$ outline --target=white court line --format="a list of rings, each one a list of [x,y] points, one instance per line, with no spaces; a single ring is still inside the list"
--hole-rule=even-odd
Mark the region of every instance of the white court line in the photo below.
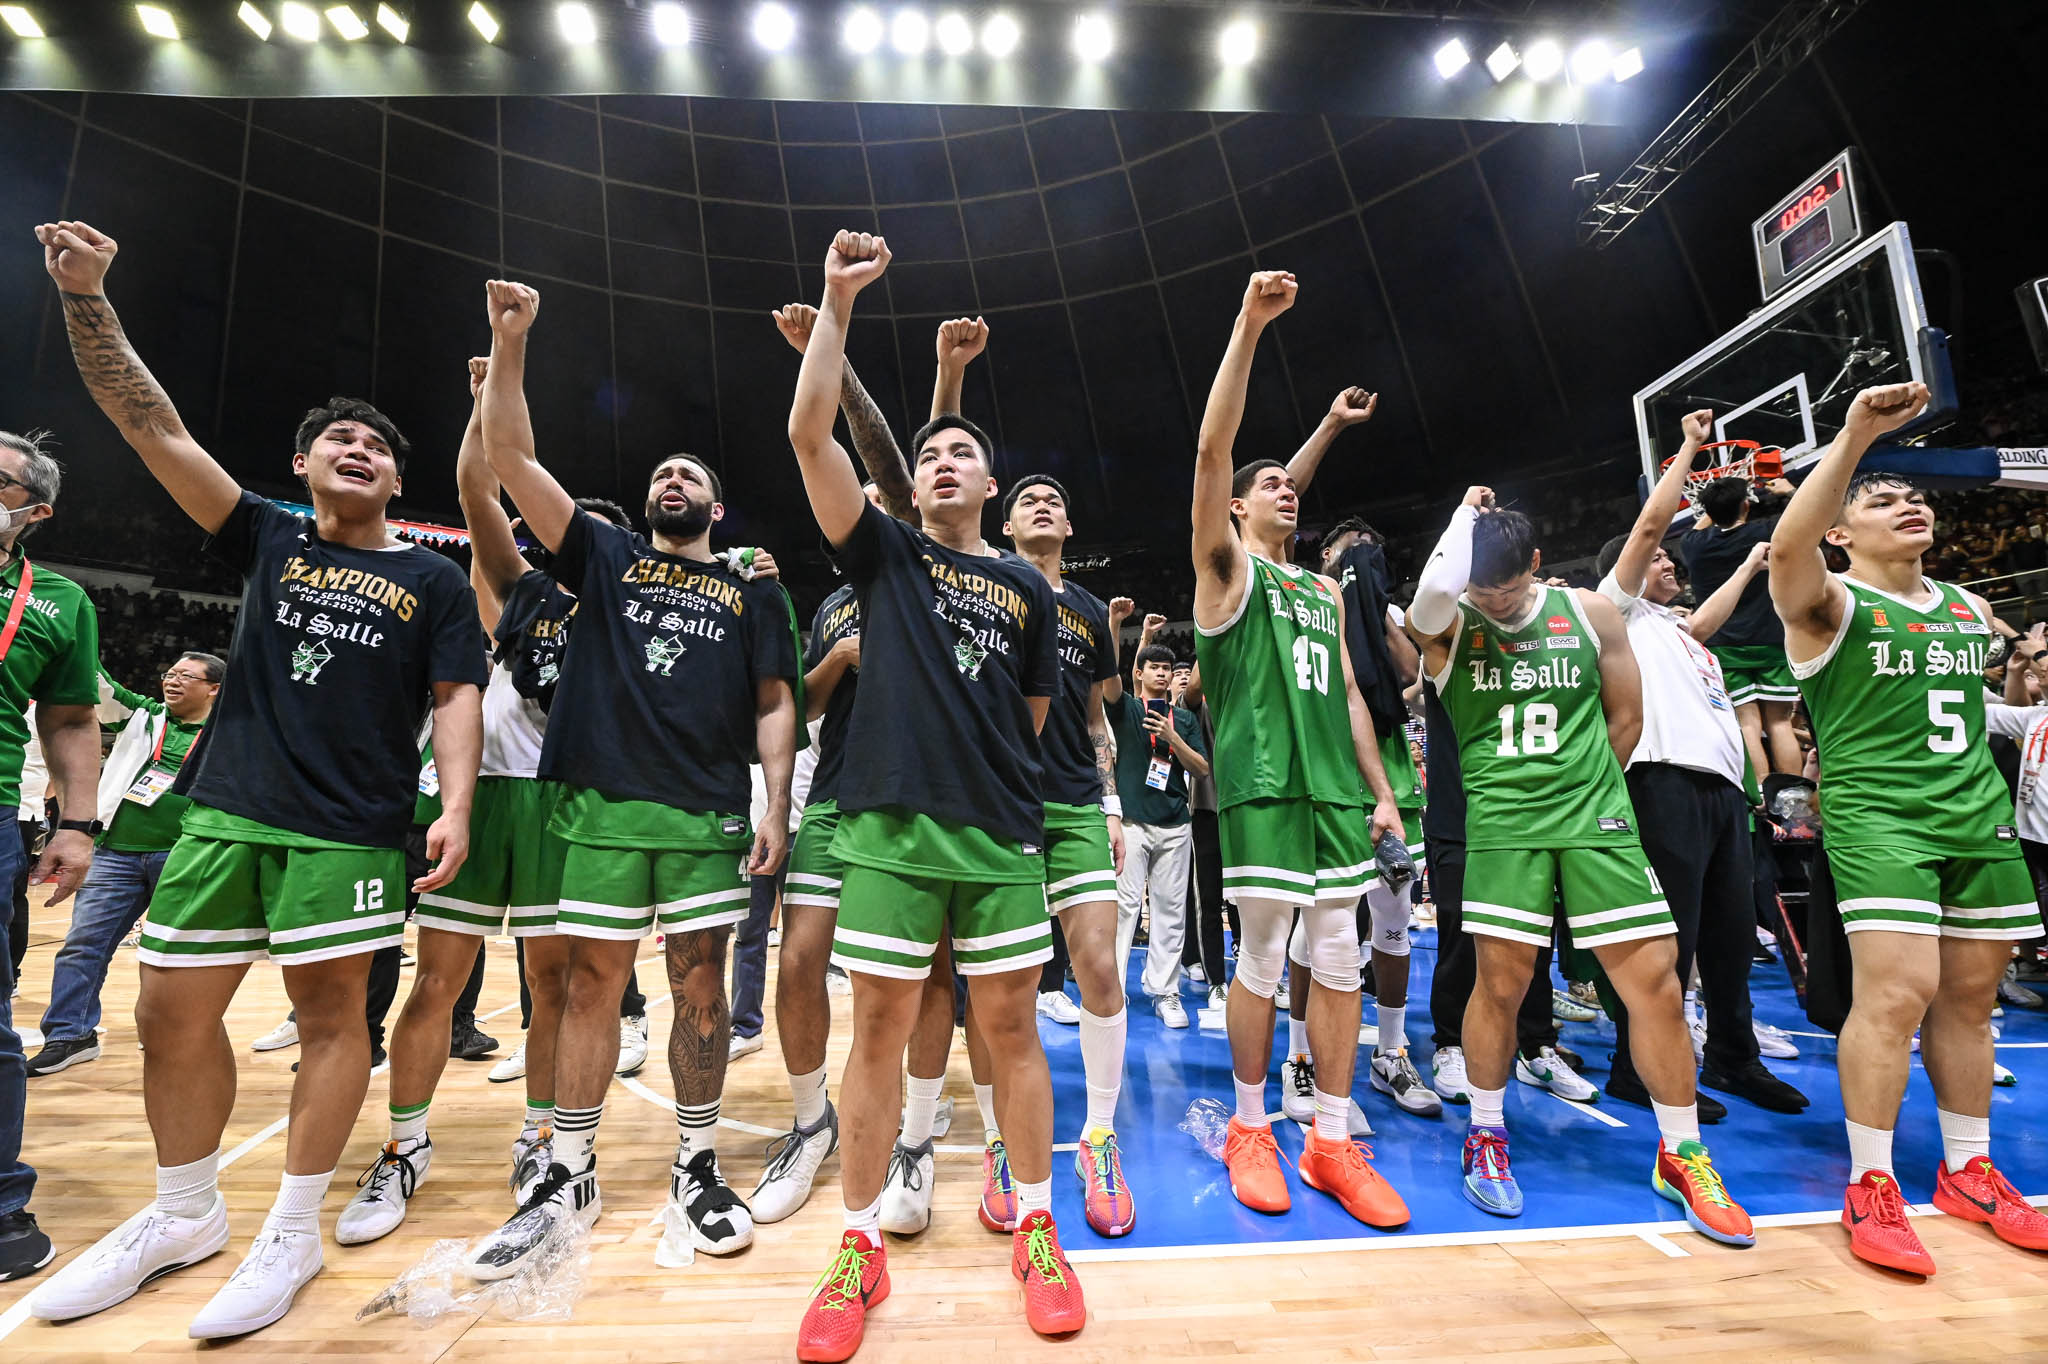
[[[1789,1036],[1803,1037],[1821,1040],[1838,1040],[1834,1034],[1791,1030],[1781,1030]]]
[[[1591,1117],[1613,1128],[1624,1129],[1630,1125],[1603,1110],[1595,1104],[1584,1104],[1571,1101],[1551,1092],[1546,1091],[1550,1097],[1582,1115]]]
[[[1691,1253],[1660,1234],[1652,1232],[1643,1232],[1638,1234],[1638,1239],[1667,1256],[1673,1258],[1689,1258]]]

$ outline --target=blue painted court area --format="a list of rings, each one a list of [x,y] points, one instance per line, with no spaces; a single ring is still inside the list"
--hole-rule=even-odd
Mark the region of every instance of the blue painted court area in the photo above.
[[[1506,1099],[1515,1169],[1527,1202],[1523,1218],[1494,1219],[1466,1203],[1459,1188],[1459,1162],[1469,1109],[1448,1104],[1440,1121],[1408,1116],[1370,1086],[1361,1064],[1353,1092],[1377,1131],[1369,1143],[1379,1169],[1403,1195],[1414,1217],[1406,1231],[1388,1234],[1363,1226],[1288,1170],[1293,1209],[1271,1217],[1247,1210],[1231,1195],[1223,1166],[1178,1127],[1196,1098],[1231,1103],[1228,1044],[1221,1030],[1200,1028],[1193,985],[1183,993],[1193,1026],[1183,1031],[1166,1029],[1146,1005],[1138,983],[1139,952],[1131,963],[1129,1046],[1117,1128],[1139,1216],[1132,1234],[1111,1242],[1087,1229],[1068,1153],[1055,1156],[1055,1213],[1069,1249],[1144,1251],[1266,1242],[1383,1239],[1462,1233],[1494,1234],[1613,1226],[1620,1235],[1636,1224],[1679,1221],[1683,1210],[1652,1192],[1649,1177],[1658,1135],[1650,1111],[1602,1097],[1594,1111],[1512,1081]],[[1848,1167],[1832,1037],[1796,1036],[1800,1058],[1765,1063],[1812,1102],[1796,1117],[1766,1112],[1735,1096],[1718,1094],[1730,1116],[1702,1132],[1731,1191],[1752,1215],[1839,1213]],[[2029,1129],[2024,1106],[2048,1092],[2048,1014],[2007,1008],[1997,1055],[2019,1078],[2018,1086],[1993,1091],[1993,1157],[2025,1195],[2048,1193],[2048,1139]],[[1897,1173],[1911,1202],[1928,1200],[1941,1151],[1932,1090],[1916,1056],[1896,1145]],[[1039,1019],[1053,1074],[1057,1141],[1071,1148],[1085,1111],[1085,1092],[1077,1029]],[[1754,966],[1750,980],[1758,1018],[1794,1033],[1812,1033],[1780,964]],[[1429,1076],[1428,981],[1435,962],[1435,931],[1417,932],[1407,1031],[1419,1069]],[[1585,1077],[1604,1087],[1615,1036],[1604,1016],[1592,1024],[1564,1024],[1563,1041],[1585,1058]],[[1286,1161],[1299,1161],[1303,1138],[1296,1124],[1275,1121],[1277,1139]],[[1283,1013],[1276,1035],[1267,1107],[1280,1111],[1278,1075],[1286,1039]],[[975,1141],[971,1106],[949,1136],[950,1143]]]

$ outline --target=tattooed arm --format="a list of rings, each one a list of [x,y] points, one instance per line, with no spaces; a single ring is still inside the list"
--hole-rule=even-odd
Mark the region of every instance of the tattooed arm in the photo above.
[[[921,524],[912,499],[912,481],[908,466],[882,412],[861,383],[848,356],[842,361],[840,403],[857,456],[880,494],[882,509],[893,517],[914,526]],[[802,355],[805,351],[817,319],[817,308],[793,302],[772,313],[779,332]]]
[[[59,288],[67,334],[77,368],[91,396],[181,508],[210,535],[218,531],[240,500],[241,488],[189,434],[171,401],[138,356],[103,292],[104,278],[118,250],[117,242],[82,222],[68,221],[38,225],[35,235],[44,248],[46,269]]]
[[[1107,817],[1108,831],[1115,869],[1121,875],[1124,861],[1124,845],[1120,803],[1116,781],[1116,757],[1105,706],[1106,683],[1098,680],[1091,688],[1088,703],[1088,729]]]

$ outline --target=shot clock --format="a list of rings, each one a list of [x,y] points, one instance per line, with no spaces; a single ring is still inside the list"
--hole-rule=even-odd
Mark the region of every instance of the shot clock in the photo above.
[[[1798,189],[1753,223],[1752,230],[1764,300],[1768,300],[1819,264],[1852,246],[1862,237],[1861,212],[1856,183],[1856,159],[1853,149],[1845,149]]]

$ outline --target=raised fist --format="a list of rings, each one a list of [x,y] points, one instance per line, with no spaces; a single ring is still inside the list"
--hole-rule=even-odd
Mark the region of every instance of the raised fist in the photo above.
[[[1460,505],[1472,507],[1479,510],[1492,510],[1494,505],[1494,493],[1490,487],[1476,486],[1469,487]]]
[[[981,317],[963,318],[946,321],[939,326],[936,343],[937,360],[942,367],[963,368],[981,354],[985,348],[989,337],[989,327]]]
[[[101,294],[105,276],[119,248],[114,240],[80,220],[41,224],[35,229],[37,240],[44,246],[46,270],[62,292],[89,295]]]
[[[785,305],[771,314],[780,333],[800,355],[805,352],[817,317],[817,309],[797,302]]]
[[[472,357],[467,361],[470,391],[473,399],[478,398],[482,386],[487,376],[489,363],[488,357]]]
[[[1299,282],[1290,271],[1263,271],[1252,274],[1243,299],[1242,310],[1248,319],[1262,324],[1272,321],[1294,304]]]
[[[1711,410],[1703,409],[1686,414],[1681,420],[1681,429],[1685,443],[1695,449],[1709,440],[1713,430],[1713,414]]]
[[[1762,541],[1752,546],[1747,556],[1746,567],[1755,572],[1768,571],[1770,545],[1769,541]]]
[[[1150,636],[1166,626],[1168,622],[1164,615],[1156,613],[1148,613],[1144,618],[1141,629],[1143,635]]]
[[[881,235],[843,231],[837,233],[826,257],[825,270],[828,288],[842,288],[856,292],[880,278],[892,257],[885,240]]]
[[[1335,398],[1330,409],[1330,416],[1342,426],[1347,427],[1369,421],[1376,410],[1378,394],[1355,386],[1346,389]]]
[[[536,321],[539,302],[538,291],[522,283],[490,279],[487,283],[488,319],[494,335],[510,338],[523,336]]]
[[[1135,612],[1135,603],[1131,598],[1119,596],[1112,598],[1108,604],[1108,614],[1113,627],[1119,625]]]
[[[1916,382],[1866,388],[1858,393],[1848,409],[1844,425],[1869,440],[1900,428],[1924,410],[1930,397],[1927,385]]]

